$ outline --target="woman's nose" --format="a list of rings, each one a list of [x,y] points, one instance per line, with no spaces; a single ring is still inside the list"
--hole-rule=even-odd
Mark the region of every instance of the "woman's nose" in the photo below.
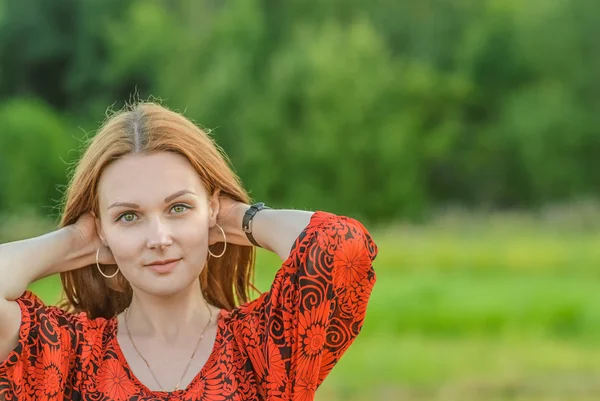
[[[172,238],[169,229],[170,228],[159,219],[153,220],[148,229],[149,231],[147,237],[147,247],[152,249],[157,248],[163,248],[172,244]]]

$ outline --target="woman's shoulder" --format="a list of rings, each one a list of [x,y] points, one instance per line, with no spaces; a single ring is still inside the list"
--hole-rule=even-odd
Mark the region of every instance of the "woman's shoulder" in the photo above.
[[[114,319],[101,317],[91,318],[84,312],[73,312],[52,304],[48,304],[32,291],[27,290],[16,301],[20,306],[22,313],[22,320],[33,325],[45,324],[49,326],[54,326],[55,329],[67,330],[88,335],[92,335],[99,334],[111,329],[111,327],[114,323]]]
[[[9,374],[19,363],[33,367],[39,366],[38,361],[53,361],[62,367],[63,360],[84,362],[101,356],[106,345],[114,334],[114,319],[91,319],[84,313],[72,313],[54,305],[48,305],[36,294],[28,290],[15,300],[21,309],[21,322],[19,330],[17,346],[11,352],[4,362],[0,363],[0,376]],[[44,358],[39,357],[44,354]]]
[[[230,332],[235,335],[239,334],[240,330],[246,331],[244,330],[249,327],[255,330],[257,320],[260,318],[261,310],[264,304],[264,299],[267,295],[267,293],[261,293],[258,297],[245,303],[236,306],[230,310],[222,309],[221,310],[218,316],[218,324],[220,330],[225,330],[225,332]]]

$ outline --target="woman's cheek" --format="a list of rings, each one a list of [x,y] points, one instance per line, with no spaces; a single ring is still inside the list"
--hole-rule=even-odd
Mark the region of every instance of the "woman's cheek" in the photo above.
[[[116,261],[122,263],[130,263],[139,257],[140,244],[135,240],[141,238],[139,234],[131,233],[114,232],[112,236],[109,240],[109,245]]]
[[[196,244],[202,243],[208,240],[208,216],[202,215],[197,215],[193,218],[184,220],[180,224],[173,227],[173,231],[175,238],[181,239],[183,241],[190,242]]]

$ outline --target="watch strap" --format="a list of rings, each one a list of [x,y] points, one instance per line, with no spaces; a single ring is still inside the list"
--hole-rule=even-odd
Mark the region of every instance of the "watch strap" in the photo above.
[[[266,206],[264,202],[259,202],[250,206],[248,210],[245,212],[242,223],[242,229],[246,234],[247,237],[252,244],[256,246],[261,247],[254,238],[252,234],[252,222],[256,214],[261,210],[267,209],[271,209],[270,207]]]

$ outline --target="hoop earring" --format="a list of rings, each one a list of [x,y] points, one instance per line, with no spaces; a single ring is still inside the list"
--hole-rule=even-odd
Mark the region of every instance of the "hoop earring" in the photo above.
[[[227,248],[227,244],[226,237],[225,233],[223,229],[220,225],[216,224],[219,228],[223,234],[224,240],[224,246],[223,250],[220,255],[215,255],[211,252],[209,248],[208,247],[208,251],[209,255],[215,258],[219,258],[223,256],[224,255]]]
[[[117,265],[117,269],[115,273],[109,276],[109,275],[104,274],[100,267],[99,262],[99,256],[100,248],[98,248],[96,255],[96,265],[98,269],[99,272],[106,278],[111,278],[115,277],[118,273],[120,269],[119,269]]]

